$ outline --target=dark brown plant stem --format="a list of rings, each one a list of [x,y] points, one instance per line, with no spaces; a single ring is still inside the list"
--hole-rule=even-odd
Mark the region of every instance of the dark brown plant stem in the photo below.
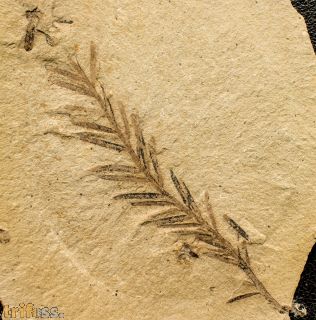
[[[285,313],[290,311],[291,309],[292,308],[286,306],[282,306],[268,291],[262,283],[257,277],[252,269],[245,261],[241,261],[240,264],[240,268],[242,269],[249,279],[254,285],[260,294],[272,305],[281,313]]]

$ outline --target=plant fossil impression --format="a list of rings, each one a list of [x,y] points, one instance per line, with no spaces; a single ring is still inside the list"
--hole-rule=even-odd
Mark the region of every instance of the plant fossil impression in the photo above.
[[[100,178],[106,180],[130,182],[139,183],[152,191],[148,192],[133,192],[116,195],[113,199],[129,201],[132,206],[152,207],[160,208],[159,213],[150,216],[142,224],[153,224],[161,228],[166,228],[182,237],[192,240],[193,245],[191,253],[197,256],[194,251],[203,247],[203,255],[234,266],[242,271],[251,283],[253,289],[248,293],[237,296],[227,302],[231,303],[259,295],[281,313],[287,313],[291,311],[290,307],[281,305],[269,292],[254,272],[248,252],[249,238],[247,234],[234,220],[227,216],[224,217],[237,235],[238,241],[233,243],[223,236],[209,201],[209,195],[205,193],[204,206],[199,206],[185,183],[177,177],[174,171],[170,169],[170,178],[174,186],[170,192],[166,186],[164,177],[158,160],[154,137],[146,141],[140,124],[139,117],[135,114],[128,115],[124,106],[114,104],[105,87],[97,78],[97,64],[95,44],[91,44],[90,51],[90,70],[87,74],[76,59],[71,58],[68,64],[61,66],[49,66],[50,79],[53,84],[93,99],[102,110],[107,122],[106,126],[95,121],[77,121],[72,113],[68,114],[72,124],[84,130],[70,135],[53,131],[47,132],[66,138],[73,138],[121,153],[132,165],[112,163],[106,164],[92,168],[92,172]]]

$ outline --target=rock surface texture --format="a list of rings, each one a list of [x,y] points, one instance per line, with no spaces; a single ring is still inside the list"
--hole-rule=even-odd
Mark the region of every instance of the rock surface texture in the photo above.
[[[238,268],[191,252],[176,234],[151,226],[140,226],[144,219],[154,212],[151,207],[131,207],[128,203],[112,200],[118,194],[130,191],[129,186],[121,182],[103,180],[91,175],[89,168],[122,159],[124,155],[114,155],[113,151],[72,139],[62,139],[46,132],[57,131],[70,134],[73,130],[67,109],[75,107],[82,112],[86,108],[101,122],[103,115],[94,102],[90,99],[56,87],[49,80],[47,65],[59,65],[75,52],[84,69],[89,69],[88,57],[91,40],[95,43],[98,51],[98,78],[113,97],[113,103],[122,102],[129,113],[135,112],[139,114],[145,137],[155,136],[159,160],[168,189],[174,189],[170,177],[169,168],[184,180],[198,203],[202,203],[207,190],[221,231],[232,241],[238,241],[224,218],[225,213],[249,232],[249,254],[256,274],[272,295],[283,305],[290,305],[309,254],[315,242],[316,200],[316,60],[304,19],[294,10],[290,0],[72,0],[0,0],[0,115],[1,119],[0,142],[1,183],[0,202],[0,297],[4,307],[32,304],[38,308],[57,308],[65,319],[154,320],[267,320],[289,320],[289,315],[277,313],[261,296],[256,295],[227,305],[228,300],[247,287],[246,277]]]

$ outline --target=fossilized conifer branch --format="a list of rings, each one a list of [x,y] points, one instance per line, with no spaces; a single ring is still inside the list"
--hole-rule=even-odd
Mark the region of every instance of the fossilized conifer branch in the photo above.
[[[154,138],[145,140],[138,115],[134,114],[128,115],[124,106],[120,105],[114,105],[104,86],[97,78],[97,67],[95,46],[91,44],[90,57],[90,71],[88,75],[77,60],[71,59],[68,65],[61,67],[50,67],[52,83],[80,94],[94,99],[102,109],[109,125],[102,125],[94,121],[76,121],[71,112],[68,114],[73,125],[83,129],[85,131],[68,135],[56,132],[50,132],[66,138],[75,138],[102,147],[126,154],[133,165],[113,164],[107,164],[91,168],[92,172],[100,178],[106,180],[143,183],[150,191],[143,192],[133,192],[116,195],[113,199],[129,201],[132,206],[152,207],[161,208],[159,212],[148,217],[142,224],[153,224],[161,228],[166,228],[182,237],[188,237],[192,239],[192,250],[198,250],[203,247],[203,254],[207,256],[235,266],[242,270],[251,282],[253,286],[253,291],[233,298],[227,302],[230,303],[255,296],[260,295],[281,313],[289,312],[290,308],[282,305],[271,295],[253,271],[248,252],[248,235],[234,220],[226,216],[225,218],[233,230],[242,241],[238,241],[234,244],[223,236],[217,225],[216,219],[209,200],[209,195],[205,193],[204,208],[200,207],[194,199],[187,185],[177,177],[174,171],[170,169],[170,179],[174,186],[173,191],[168,189],[158,161],[157,152]]]

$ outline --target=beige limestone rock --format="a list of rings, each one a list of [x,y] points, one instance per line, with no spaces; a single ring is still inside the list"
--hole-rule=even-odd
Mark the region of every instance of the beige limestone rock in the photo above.
[[[117,99],[123,101],[130,111],[138,110],[147,135],[156,137],[163,169],[172,168],[185,180],[198,200],[207,189],[216,215],[228,214],[239,221],[245,219],[266,238],[264,244],[252,246],[250,251],[258,276],[275,297],[283,304],[290,304],[308,253],[315,240],[316,174],[316,127],[315,86],[316,62],[304,23],[288,0],[207,0],[132,0],[18,1],[0,0],[0,39],[1,71],[0,81],[1,117],[0,147],[1,153],[1,182],[0,227],[8,232],[10,242],[0,244],[1,288],[0,295],[4,304],[32,303],[38,306],[57,306],[67,319],[151,320],[262,319],[278,320],[287,318],[277,313],[260,296],[229,305],[225,303],[246,278],[238,269],[207,258],[179,261],[175,252],[178,244],[176,237],[152,227],[139,227],[147,213],[112,200],[112,196],[125,189],[116,183],[102,181],[84,174],[88,168],[112,160],[113,153],[78,142],[66,141],[44,133],[51,129],[68,130],[67,118],[53,116],[51,112],[69,104],[86,105],[87,99],[50,86],[45,66],[47,62],[62,61],[76,49],[81,61],[86,61],[91,40],[97,44],[100,61],[101,78]],[[45,13],[41,25],[56,41],[55,47],[48,46],[43,35],[36,36],[33,51],[26,52],[21,46],[27,21],[23,13],[37,5]],[[53,17],[63,17],[73,20],[73,24],[56,24]]]

